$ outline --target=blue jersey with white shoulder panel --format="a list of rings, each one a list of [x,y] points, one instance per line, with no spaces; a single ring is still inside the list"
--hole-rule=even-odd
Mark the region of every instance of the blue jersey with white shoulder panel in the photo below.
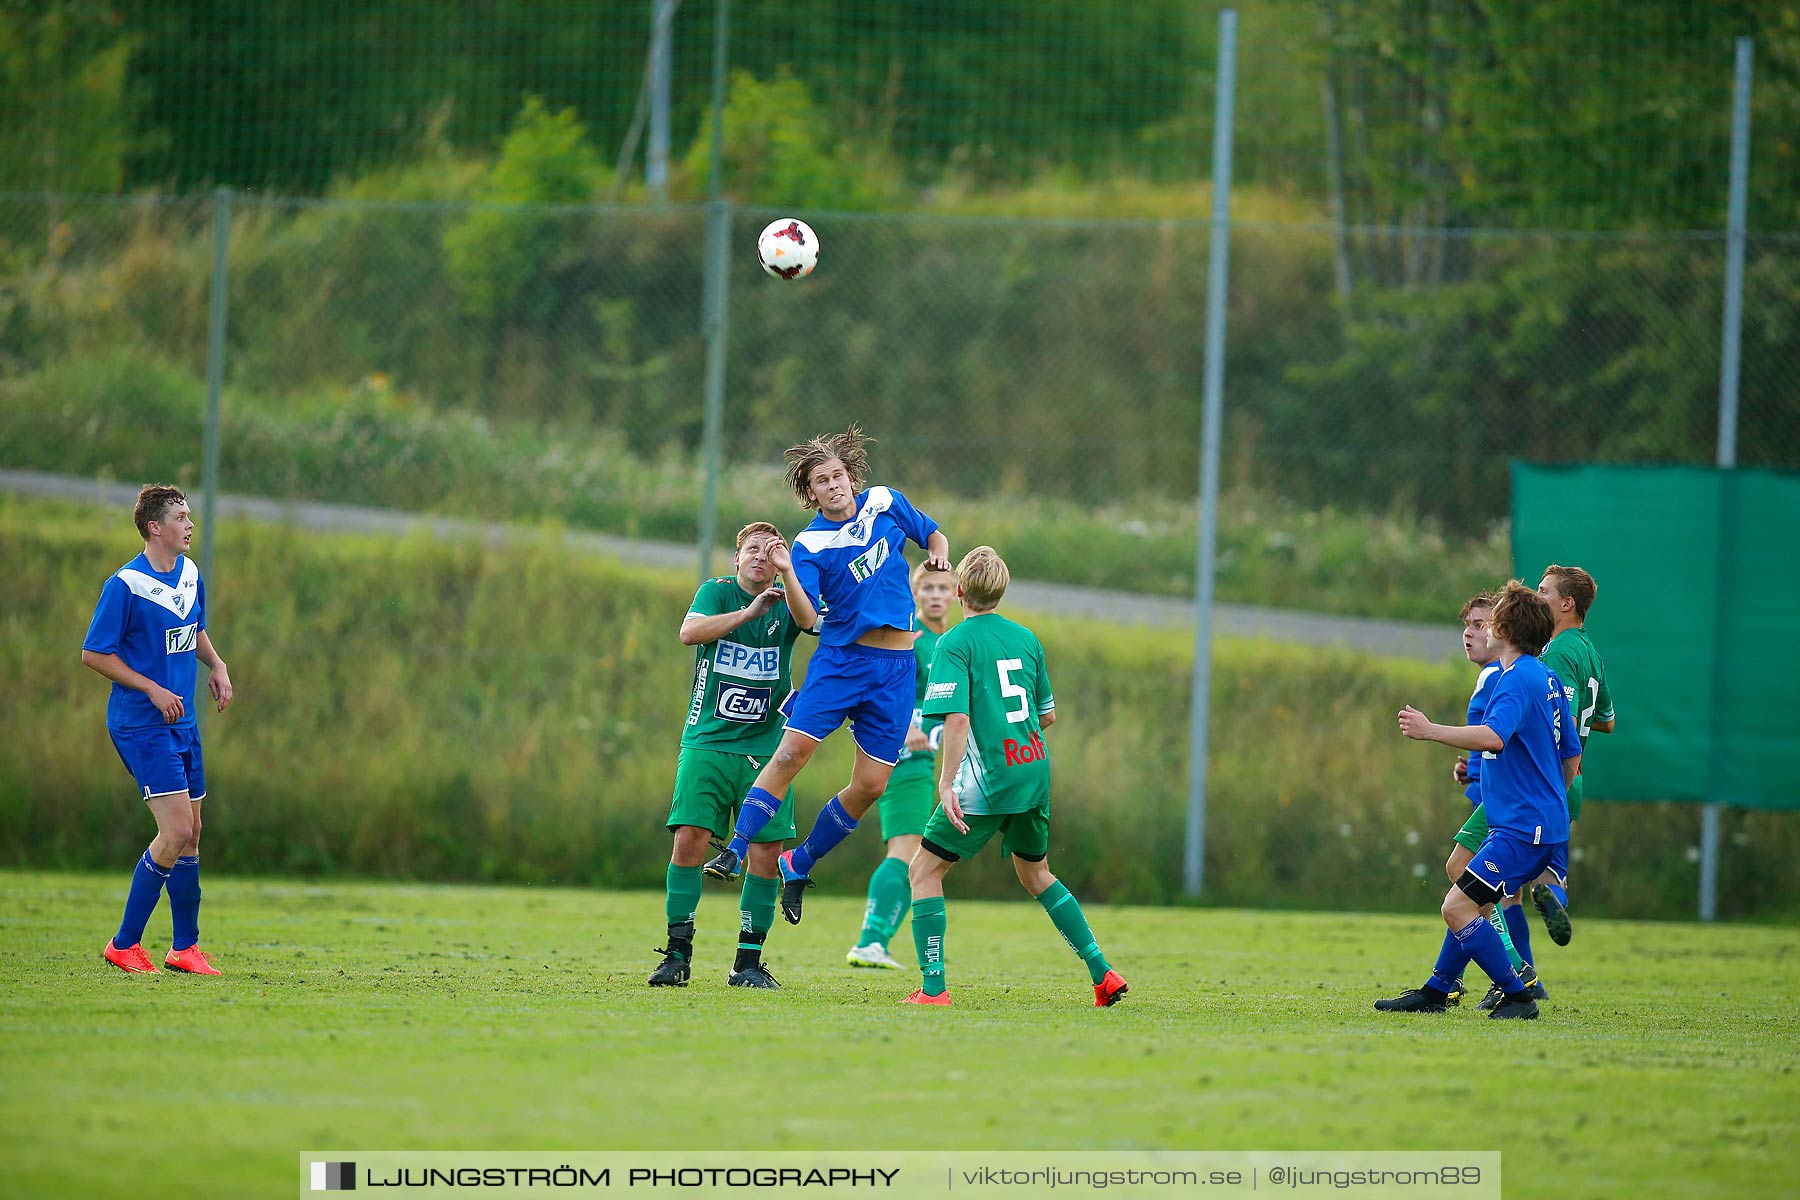
[[[183,698],[185,714],[174,726],[192,726],[195,722],[195,692],[198,634],[206,627],[204,586],[195,562],[181,555],[170,572],[156,572],[145,555],[140,553],[105,582],[82,649],[118,656],[128,667]],[[146,694],[114,682],[108,704],[107,725],[111,731],[169,725]]]
[[[1522,655],[1500,673],[1495,683],[1482,722],[1504,742],[1501,752],[1483,752],[1482,800],[1489,827],[1533,844],[1552,844],[1569,840],[1570,828],[1561,763],[1582,753],[1572,714],[1560,680],[1538,658]]]
[[[831,521],[821,514],[793,540],[792,556],[796,577],[822,614],[821,645],[849,646],[871,629],[885,626],[913,631],[916,607],[909,583],[909,568],[901,551],[908,538],[924,548],[938,524],[916,508],[898,490],[876,485],[857,495],[856,514],[848,521]]]
[[[1496,660],[1482,667],[1467,707],[1466,725],[1481,724],[1492,693],[1494,683],[1502,671]],[[1482,797],[1480,786],[1483,758],[1480,753],[1468,755],[1467,768],[1467,782],[1463,792],[1473,805],[1481,805]]]

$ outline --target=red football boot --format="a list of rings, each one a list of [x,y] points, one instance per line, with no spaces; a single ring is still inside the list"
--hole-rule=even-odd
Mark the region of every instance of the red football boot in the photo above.
[[[936,1006],[950,1006],[952,1002],[949,993],[946,991],[935,996],[926,994],[923,989],[918,989],[902,1002],[909,1004]]]
[[[196,944],[188,948],[180,950],[171,949],[165,958],[164,965],[172,969],[186,973],[217,976],[223,974],[212,965],[207,955]]]
[[[1109,969],[1100,983],[1094,985],[1095,995],[1095,1007],[1105,1007],[1114,1005],[1122,999],[1128,991],[1127,981],[1114,970]]]
[[[127,973],[159,973],[139,943],[124,949],[116,948],[111,939],[103,951],[104,959]]]

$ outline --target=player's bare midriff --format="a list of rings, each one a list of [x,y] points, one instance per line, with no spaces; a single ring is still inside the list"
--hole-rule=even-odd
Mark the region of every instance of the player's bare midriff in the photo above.
[[[889,626],[880,626],[870,630],[857,639],[856,644],[884,650],[908,650],[912,648],[917,635],[913,632],[899,629]]]

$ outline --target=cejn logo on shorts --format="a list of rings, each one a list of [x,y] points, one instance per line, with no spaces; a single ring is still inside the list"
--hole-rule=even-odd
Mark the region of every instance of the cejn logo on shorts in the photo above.
[[[762,721],[768,715],[773,690],[765,687],[753,687],[734,684],[721,684],[717,695],[716,711],[719,718],[733,722],[750,724]]]
[[[197,622],[178,628],[170,628],[165,631],[166,651],[169,654],[187,653],[196,651],[198,627]]]

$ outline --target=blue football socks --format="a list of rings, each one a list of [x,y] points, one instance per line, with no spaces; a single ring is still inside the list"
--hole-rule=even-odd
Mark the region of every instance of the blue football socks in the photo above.
[[[781,798],[760,787],[751,786],[740,809],[728,849],[741,860],[746,856],[750,841],[760,833],[779,811],[782,803]]]
[[[183,855],[178,858],[167,879],[166,888],[172,912],[173,922],[172,949],[179,950],[190,948],[198,942],[198,913],[201,900],[201,891],[199,879],[199,859],[197,855]]]
[[[122,950],[141,943],[145,928],[171,875],[171,870],[157,865],[146,848],[135,869],[128,894],[120,927],[113,940],[113,946]]]
[[[1518,974],[1511,966],[1498,932],[1486,918],[1478,916],[1461,930],[1452,931],[1455,938],[1460,942],[1464,952],[1507,994],[1512,995],[1524,990],[1524,985]]]
[[[809,875],[814,865],[856,829],[858,822],[847,813],[835,795],[822,809],[811,830],[803,842],[792,851],[790,860],[792,868],[799,875]]]

